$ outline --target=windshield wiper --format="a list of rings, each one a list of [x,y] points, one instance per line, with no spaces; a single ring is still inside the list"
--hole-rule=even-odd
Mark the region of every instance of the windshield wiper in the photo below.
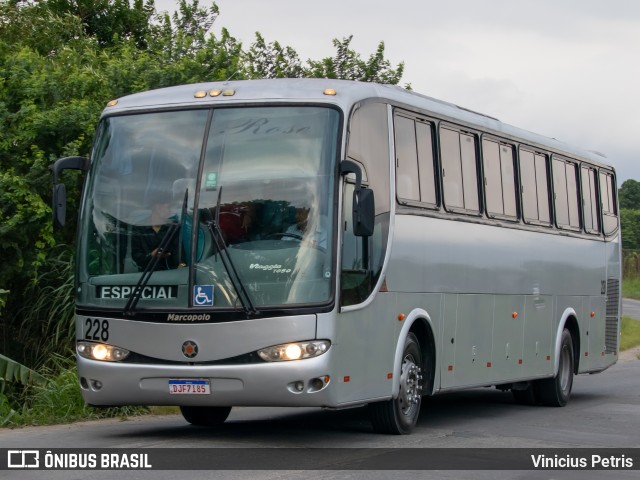
[[[188,200],[188,187],[185,192],[181,213],[179,221],[172,222],[169,226],[167,231],[164,235],[157,249],[156,255],[147,263],[124,308],[123,312],[125,316],[133,316],[135,313],[135,309],[144,289],[147,285],[163,254],[170,244],[183,222],[186,211]],[[181,247],[181,242],[179,242],[179,250]]]
[[[219,224],[220,201],[221,199],[222,187],[220,187],[216,208],[216,212],[215,219],[206,223],[216,247],[217,253],[219,253],[224,267],[228,274],[234,289],[248,319],[259,314],[252,301],[240,277],[229,252],[221,230]]]

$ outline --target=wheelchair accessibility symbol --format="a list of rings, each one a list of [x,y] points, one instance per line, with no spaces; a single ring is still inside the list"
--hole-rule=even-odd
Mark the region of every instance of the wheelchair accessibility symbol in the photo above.
[[[195,285],[193,292],[193,302],[194,306],[214,306],[213,291],[213,285]]]

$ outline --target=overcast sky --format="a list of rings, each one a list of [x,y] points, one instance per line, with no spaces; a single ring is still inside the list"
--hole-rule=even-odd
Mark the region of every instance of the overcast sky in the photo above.
[[[276,41],[294,48],[303,61],[330,56],[335,52],[331,39],[353,35],[352,47],[366,59],[381,41],[385,41],[386,57],[395,65],[403,60],[406,69],[400,85],[410,83],[415,91],[493,116],[506,123],[605,154],[618,171],[618,184],[630,178],[640,181],[640,32],[640,0],[401,0],[383,1],[369,0],[216,0],[221,12],[212,31],[217,35],[223,27],[247,47],[255,40],[255,32],[260,32],[267,42]],[[156,9],[174,11],[175,2],[169,0],[156,0]]]

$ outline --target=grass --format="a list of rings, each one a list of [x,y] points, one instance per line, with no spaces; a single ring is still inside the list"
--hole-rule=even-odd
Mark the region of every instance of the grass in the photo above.
[[[21,385],[3,383],[0,393],[0,427],[13,427],[31,425],[47,425],[102,418],[135,416],[148,413],[150,409],[142,407],[124,407],[97,409],[87,406],[84,401],[78,384],[77,373],[74,359],[57,356],[50,358],[51,366],[41,373],[45,380],[42,384],[34,384],[22,387]],[[11,389],[4,388],[12,385]]]
[[[620,350],[623,351],[640,345],[640,321],[631,318],[623,315],[621,329]]]
[[[629,298],[633,299],[640,300],[640,277],[635,278],[625,278],[622,283],[622,296],[625,298]]]

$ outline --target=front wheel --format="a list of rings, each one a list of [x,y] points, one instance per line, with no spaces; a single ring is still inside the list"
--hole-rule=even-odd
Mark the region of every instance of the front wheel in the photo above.
[[[419,342],[413,333],[409,333],[405,341],[402,358],[399,392],[396,398],[386,401],[369,404],[369,413],[371,422],[375,431],[380,433],[397,434],[409,434],[417,422],[420,411],[422,397],[424,368],[422,354]]]
[[[201,426],[210,426],[208,427],[218,426],[224,423],[231,411],[231,407],[204,407],[180,406],[181,413],[186,421],[192,425]]]
[[[560,351],[559,356],[559,366],[558,371],[555,377],[541,380],[537,383],[539,399],[543,405],[560,407],[565,406],[569,399],[572,387],[575,361],[573,342],[571,334],[568,329],[564,329],[562,334]]]

